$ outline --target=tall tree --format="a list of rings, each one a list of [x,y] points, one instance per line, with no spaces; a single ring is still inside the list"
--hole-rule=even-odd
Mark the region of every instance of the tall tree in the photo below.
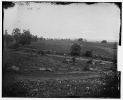
[[[18,42],[19,44],[21,34],[21,30],[19,28],[15,28],[15,30],[14,28],[12,34],[17,44]]]
[[[23,45],[28,44],[30,44],[32,40],[32,35],[30,34],[30,30],[23,30],[23,33],[21,34],[19,43]]]

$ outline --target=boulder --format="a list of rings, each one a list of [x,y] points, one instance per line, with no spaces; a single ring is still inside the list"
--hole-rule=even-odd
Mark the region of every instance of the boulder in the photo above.
[[[52,71],[52,69],[50,68],[39,68],[40,71]]]
[[[19,67],[17,67],[14,65],[6,69],[10,69],[15,71],[19,71]]]

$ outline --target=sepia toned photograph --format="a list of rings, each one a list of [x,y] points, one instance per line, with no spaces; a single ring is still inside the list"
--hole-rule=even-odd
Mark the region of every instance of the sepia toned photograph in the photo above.
[[[118,53],[118,49],[119,41],[121,33],[121,7],[122,3],[108,2],[70,2],[40,1],[35,2],[27,1],[15,1],[11,2],[7,1],[2,1],[2,19],[3,23],[2,42],[2,98],[8,98],[12,97],[16,98],[20,97],[27,98],[121,98],[120,91],[121,86],[120,82],[121,78],[121,73],[118,69],[118,58],[117,60]]]

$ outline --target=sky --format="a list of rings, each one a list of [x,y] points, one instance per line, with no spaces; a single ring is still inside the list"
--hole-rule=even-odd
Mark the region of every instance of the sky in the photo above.
[[[120,10],[115,4],[111,3],[99,3],[91,5],[86,5],[88,4],[82,3],[76,4],[76,3],[68,5],[57,5],[49,3],[35,3],[31,2],[27,4],[28,3],[22,2],[16,2],[14,7],[6,9],[4,9],[4,30],[6,30],[7,29],[9,34],[11,34],[14,28],[20,28],[21,30],[25,29],[29,29],[33,35],[37,35],[38,37],[42,36],[45,38],[85,38],[88,40],[92,40],[99,41],[103,40],[112,41],[118,41],[119,39],[120,19]]]

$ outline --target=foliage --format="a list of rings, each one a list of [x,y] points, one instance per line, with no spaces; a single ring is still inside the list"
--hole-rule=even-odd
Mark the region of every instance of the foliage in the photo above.
[[[45,40],[46,39],[41,36],[39,39],[41,40]]]
[[[71,55],[75,56],[78,55],[76,56],[80,55],[81,48],[80,45],[79,45],[76,43],[75,43],[71,46],[70,53]]]
[[[5,33],[3,37],[4,37],[4,41],[8,44],[7,45],[12,42],[13,42],[13,37],[12,36],[8,34],[7,30],[5,30]]]
[[[19,28],[15,28],[15,30],[14,28],[12,34],[17,44],[18,42],[19,44],[21,34],[21,30]]]
[[[5,74],[5,78],[3,80],[3,87],[2,91],[3,97],[53,97],[68,97],[72,96],[89,97],[115,97],[117,96],[119,92],[118,87],[118,79],[117,74],[111,71],[90,71],[79,73],[77,72],[73,74],[74,73],[68,73],[73,71],[75,71],[74,72],[79,69],[81,70],[87,70],[89,69],[87,68],[92,66],[88,66],[87,67],[85,62],[83,61],[77,61],[77,65],[71,65],[62,63],[63,59],[64,58],[58,57],[39,56],[35,57],[34,56],[30,57],[29,58],[28,54],[21,52],[16,52],[12,50],[5,50],[3,60],[3,64],[8,64],[7,68],[8,67],[14,65],[20,67],[20,72],[18,72],[23,74],[17,74],[12,72],[12,75],[9,69],[9,73]],[[52,73],[47,73],[37,70],[39,68],[43,68],[41,67],[47,68],[51,68],[55,71]],[[102,69],[106,67],[112,67],[114,66],[110,64],[105,65],[107,66],[93,65],[97,68]],[[84,69],[85,65],[87,69]],[[64,74],[64,71],[66,71],[66,74]],[[59,71],[60,73],[56,72]]]
[[[30,30],[23,30],[23,33],[20,32],[22,31],[18,28],[15,29],[14,28],[12,34],[16,42],[16,44],[20,44],[24,45],[27,44],[27,45],[31,43],[32,42],[34,42],[38,40],[37,35],[35,36],[31,34],[30,35]]]
[[[87,50],[84,55],[84,56],[88,57],[91,57],[92,55],[92,50]]]
[[[29,30],[23,30],[23,33],[21,34],[19,43],[23,45],[28,44],[30,44],[32,40],[32,38]]]
[[[38,40],[37,34],[36,36],[32,35],[31,38],[32,36],[32,41],[35,42]]]
[[[19,44],[17,43],[12,43],[8,46],[7,47],[7,48],[12,49],[18,49],[19,48]]]
[[[106,42],[108,41],[104,40],[100,43],[108,43]]]
[[[83,41],[83,39],[81,38],[79,38],[78,41]]]

